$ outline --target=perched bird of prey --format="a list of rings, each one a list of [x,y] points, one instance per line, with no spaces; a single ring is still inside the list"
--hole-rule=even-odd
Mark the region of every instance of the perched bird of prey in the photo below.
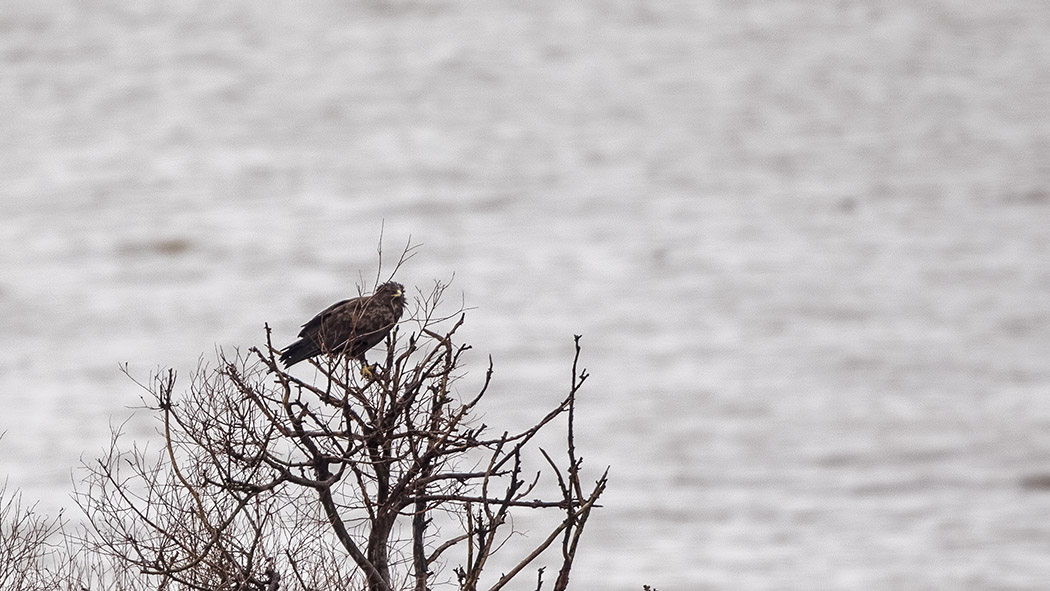
[[[404,287],[397,282],[388,282],[379,286],[372,295],[340,301],[323,310],[305,324],[299,334],[299,339],[281,351],[280,358],[286,368],[306,359],[320,354],[345,355],[358,359],[367,367],[364,353],[382,341],[401,317],[405,303]]]

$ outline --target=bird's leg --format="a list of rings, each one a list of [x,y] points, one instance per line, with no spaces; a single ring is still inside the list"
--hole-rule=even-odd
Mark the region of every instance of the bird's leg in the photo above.
[[[360,374],[363,379],[369,380],[373,380],[377,377],[379,368],[378,363],[373,364],[369,364],[363,354],[357,359],[362,363]]]

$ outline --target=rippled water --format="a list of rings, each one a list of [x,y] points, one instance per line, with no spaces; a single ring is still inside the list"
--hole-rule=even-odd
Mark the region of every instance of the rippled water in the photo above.
[[[0,460],[12,483],[49,511],[65,504],[79,457],[92,458],[138,402],[139,391],[117,368],[126,361],[137,378],[169,364],[187,374],[216,348],[258,344],[265,321],[286,341],[308,315],[371,280],[381,224],[388,258],[410,236],[425,245],[397,278],[418,287],[449,277],[471,310],[463,336],[475,345],[474,376],[493,354],[497,380],[487,419],[514,424],[555,402],[567,386],[573,333],[584,334],[584,362],[592,374],[582,402],[580,443],[592,471],[612,464],[611,485],[578,562],[577,588],[744,589],[1045,589],[1050,574],[1050,136],[1050,10],[1036,0],[981,4],[944,2],[502,2],[375,0],[261,7],[249,2],[163,8],[107,2],[6,3],[0,14],[0,390]],[[130,437],[148,439],[154,426],[139,413],[126,427]]]

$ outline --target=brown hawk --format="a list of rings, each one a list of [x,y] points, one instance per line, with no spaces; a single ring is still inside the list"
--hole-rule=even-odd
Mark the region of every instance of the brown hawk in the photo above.
[[[379,286],[372,295],[343,300],[330,306],[316,315],[303,326],[298,339],[280,352],[280,359],[287,368],[299,362],[322,353],[333,355],[345,355],[360,360],[367,368],[364,353],[382,341],[401,317],[405,303],[404,287],[397,282],[388,282]]]

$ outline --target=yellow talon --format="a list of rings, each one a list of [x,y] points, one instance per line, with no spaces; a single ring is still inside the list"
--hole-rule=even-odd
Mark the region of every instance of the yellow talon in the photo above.
[[[366,363],[362,365],[360,372],[361,378],[368,380],[374,380],[378,373],[378,364],[372,364],[370,365]]]

